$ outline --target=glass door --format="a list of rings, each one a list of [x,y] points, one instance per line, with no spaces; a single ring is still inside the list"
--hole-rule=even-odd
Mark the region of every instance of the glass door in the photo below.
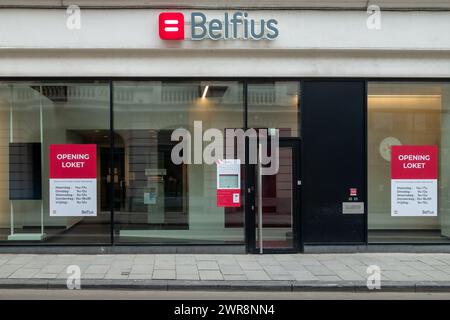
[[[254,205],[251,206],[252,212],[255,218],[255,238],[253,251],[260,253],[284,250],[293,251],[298,250],[299,246],[298,236],[299,232],[298,228],[300,195],[299,193],[301,183],[299,175],[299,141],[295,139],[280,140],[279,155],[278,160],[279,164],[277,172],[271,175],[267,175],[261,174],[261,164],[256,165],[254,172],[255,176],[254,197]]]

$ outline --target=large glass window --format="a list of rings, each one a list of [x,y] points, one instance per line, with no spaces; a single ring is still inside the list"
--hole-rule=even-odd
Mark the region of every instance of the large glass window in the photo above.
[[[248,117],[245,117],[243,82],[237,81],[174,81],[123,81],[113,82],[114,101],[110,101],[110,81],[72,81],[0,82],[0,241],[5,243],[32,242],[55,244],[110,244],[112,231],[116,243],[244,243],[244,207],[245,164],[240,153],[245,149],[238,139],[226,140],[227,131],[244,130],[246,118],[248,128],[263,129],[277,129],[281,137],[298,137],[300,133],[298,108],[299,100],[299,81],[252,81],[248,86]],[[70,158],[89,149],[94,154],[93,169],[88,176],[55,177],[52,173],[52,150],[63,150]],[[239,175],[225,173],[218,182],[218,162],[211,162],[205,157],[216,142],[215,147],[223,151],[223,159],[241,159]],[[240,189],[238,205],[219,204],[218,189],[234,189]],[[67,205],[63,211],[57,211],[55,203]],[[189,135],[189,144],[180,134],[181,130]],[[79,178],[95,180],[76,185]],[[174,149],[184,161],[174,160]],[[110,112],[114,112],[114,125],[111,129]],[[111,211],[113,207],[115,226],[111,226]],[[275,217],[279,210],[275,208],[271,214]],[[115,137],[110,137],[113,128]],[[63,178],[70,181],[55,181]]]
[[[218,207],[216,199],[217,181],[216,177],[217,167],[216,163],[207,163],[201,153],[212,142],[202,138],[207,131],[213,129],[224,135],[226,129],[244,128],[243,85],[239,82],[203,81],[184,82],[168,81],[154,81],[150,82],[114,82],[114,114],[115,148],[114,169],[116,189],[116,199],[121,199],[115,205],[115,240],[120,243],[242,243],[244,239],[244,207],[243,203],[238,207]],[[181,128],[191,137],[190,142],[180,154],[185,156],[189,154],[189,161],[180,162],[174,159],[172,152],[180,142],[185,141],[176,134]],[[241,180],[238,185],[243,191],[244,181],[243,165],[241,165]]]
[[[386,82],[370,82],[368,88],[368,223],[370,242],[448,242],[450,238],[450,157],[450,83]],[[405,156],[428,156],[433,146],[437,146],[437,195],[433,196],[433,174],[428,172],[422,177],[423,169],[421,164],[412,172],[410,168],[415,160],[408,158],[409,164],[404,161]],[[401,153],[391,158],[392,146],[403,146],[395,148]],[[418,163],[425,163],[425,170],[429,164],[425,158]],[[393,182],[397,177],[406,181]],[[391,205],[391,197],[395,197],[395,204]],[[397,183],[403,184],[398,190]],[[437,205],[437,211],[432,207]]]
[[[109,85],[105,83],[53,83],[39,82],[33,83],[18,82],[0,84],[0,240],[12,243],[19,241],[35,241],[49,243],[110,243],[110,206],[108,200],[108,185],[107,181],[109,162],[110,129],[109,120]],[[56,212],[50,215],[50,192],[49,188],[50,168],[50,148],[54,145],[66,145],[69,154],[78,144],[91,145],[96,156],[91,176],[96,187],[91,189],[94,193],[89,195],[91,203],[90,216],[83,216],[71,209],[64,212]],[[75,196],[72,191],[67,191],[67,198]]]

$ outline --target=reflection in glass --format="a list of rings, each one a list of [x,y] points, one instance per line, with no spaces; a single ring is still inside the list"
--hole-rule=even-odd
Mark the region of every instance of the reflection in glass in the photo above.
[[[287,82],[271,82],[248,83],[248,127],[253,128],[274,128],[279,130],[280,137],[297,137],[300,135],[299,108],[299,83],[295,81]]]
[[[262,187],[261,193],[262,195],[262,243],[264,249],[271,248],[293,248],[293,217],[294,213],[293,202],[293,183],[292,179],[293,173],[293,149],[290,147],[280,147],[279,172],[274,175],[262,175],[261,179]],[[257,232],[257,246],[259,249],[260,241],[260,232]],[[259,231],[259,226],[258,219],[256,219],[256,227]],[[258,212],[258,200],[256,207]]]
[[[116,203],[115,220],[116,224],[115,231],[116,241],[124,243],[242,243],[244,239],[243,223],[244,207],[234,208],[216,207],[216,164],[206,164],[201,158],[199,163],[176,163],[172,158],[172,150],[179,142],[177,138],[173,142],[172,135],[176,129],[185,128],[192,138],[191,149],[193,159],[194,148],[202,150],[209,143],[196,140],[194,132],[194,121],[201,123],[201,132],[214,127],[222,132],[229,128],[243,128],[244,114],[242,84],[238,82],[205,81],[179,82],[114,82],[114,128],[117,135],[115,152],[118,156],[116,162],[119,168],[119,183],[116,189],[121,199]],[[243,187],[243,179],[238,183]]]
[[[110,243],[110,211],[107,199],[108,189],[106,179],[109,163],[109,84],[93,83],[43,83],[2,83],[0,87],[0,240],[9,242],[22,241],[42,241],[48,243]],[[98,171],[97,176],[97,193],[98,217],[49,217],[49,145],[54,144],[97,144]]]

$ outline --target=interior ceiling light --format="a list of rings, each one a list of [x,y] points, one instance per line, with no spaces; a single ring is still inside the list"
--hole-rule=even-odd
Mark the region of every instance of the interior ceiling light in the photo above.
[[[203,91],[202,96],[202,97],[200,98],[205,99],[209,89],[209,85],[206,85]]]
[[[199,91],[201,93],[201,97],[202,99],[209,98],[223,98],[226,92],[229,88],[228,86],[212,84],[203,85],[205,86],[200,86]]]

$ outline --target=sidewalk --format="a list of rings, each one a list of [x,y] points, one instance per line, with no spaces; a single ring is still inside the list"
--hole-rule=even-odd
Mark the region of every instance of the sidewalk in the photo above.
[[[67,266],[76,265],[81,268],[81,288],[114,289],[133,288],[137,289],[174,290],[280,290],[286,291],[301,290],[348,290],[352,291],[366,290],[367,269],[368,265],[378,265],[381,270],[381,282],[382,290],[401,291],[450,291],[450,254],[440,253],[421,254],[413,253],[359,253],[355,254],[300,254],[250,255],[170,254],[145,254],[85,255],[45,254],[0,254],[0,288],[66,288]]]

